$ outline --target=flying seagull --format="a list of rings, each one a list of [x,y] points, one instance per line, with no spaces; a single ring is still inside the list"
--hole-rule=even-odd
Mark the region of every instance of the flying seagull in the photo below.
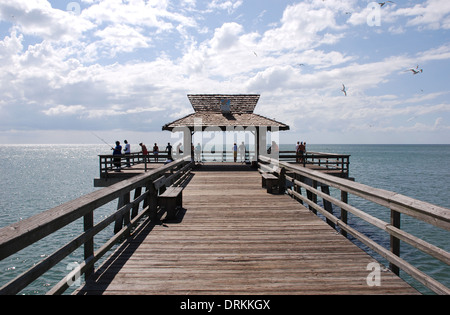
[[[423,71],[423,69],[419,69],[419,65],[417,65],[417,67],[415,69],[413,68],[407,70],[404,72],[409,72],[410,70],[413,74],[414,75],[419,74],[417,73],[422,73]]]
[[[341,91],[343,92],[346,97],[347,95],[346,88],[344,84],[342,84],[343,87]]]
[[[419,73],[422,73],[423,71],[423,69],[418,70],[412,69],[409,70],[413,72],[413,75],[415,75]]]
[[[386,3],[395,3],[392,1],[386,1],[385,2],[381,2],[377,3],[381,6],[379,7],[383,7]]]

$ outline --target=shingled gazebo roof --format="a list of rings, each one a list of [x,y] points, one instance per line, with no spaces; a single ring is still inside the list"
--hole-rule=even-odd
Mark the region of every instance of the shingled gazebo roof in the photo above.
[[[197,127],[200,120],[203,128],[212,127],[218,127],[225,131],[227,127],[247,127],[251,126],[256,127],[278,128],[278,130],[289,130],[289,126],[272,119],[253,113],[261,95],[251,94],[235,94],[231,95],[221,94],[200,94],[198,95],[187,95],[195,111],[196,112],[166,125],[161,129],[170,131],[178,127],[187,127],[192,130]]]

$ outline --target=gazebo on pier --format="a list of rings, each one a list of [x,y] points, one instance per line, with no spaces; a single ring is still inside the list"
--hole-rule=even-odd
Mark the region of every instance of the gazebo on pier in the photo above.
[[[196,132],[250,132],[255,138],[255,153],[265,154],[267,145],[267,132],[273,132],[289,130],[289,126],[283,123],[253,113],[261,95],[255,94],[189,94],[188,98],[194,110],[194,113],[163,126],[162,130],[174,132],[184,132],[183,143],[185,156],[191,154],[191,147],[193,136]]]

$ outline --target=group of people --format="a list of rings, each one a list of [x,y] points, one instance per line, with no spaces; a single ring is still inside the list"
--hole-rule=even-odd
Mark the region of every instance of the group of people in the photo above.
[[[113,155],[131,155],[131,146],[126,139],[124,141],[124,145],[125,143],[124,150],[119,140],[115,142],[116,147],[110,149],[113,150]],[[156,142],[153,147],[153,151],[155,162],[159,162],[159,148]],[[114,157],[114,166],[116,167],[116,171],[121,172],[121,157]],[[168,153],[167,162],[173,161],[172,154],[172,147],[169,142],[166,148],[166,152]],[[139,143],[141,148],[141,152],[146,159],[148,152],[147,147],[143,143]],[[131,166],[129,157],[126,157],[126,163],[129,168]]]
[[[306,142],[297,142],[296,149],[296,162],[299,163],[303,163],[304,155],[306,152]]]
[[[246,147],[243,141],[239,146],[235,142],[232,148],[234,162],[237,162],[238,153],[239,153],[241,162],[245,162]],[[126,139],[124,140],[125,146],[122,154],[122,148],[120,141],[116,141],[116,145],[115,148],[111,148],[113,151],[113,155],[131,155],[131,146]],[[296,163],[303,163],[304,155],[306,152],[306,142],[297,142],[296,147]],[[192,143],[191,152],[192,161],[194,161],[194,152],[195,154],[195,162],[202,162],[201,152],[203,151],[199,142],[196,147]],[[172,156],[173,148],[169,141],[165,151],[167,154],[167,159],[166,163],[172,162],[173,158]],[[155,142],[152,150],[155,162],[159,162],[159,146]],[[273,140],[272,145],[268,150],[268,153],[277,153],[279,149],[277,144]],[[114,164],[116,168],[116,171],[120,171],[121,165],[121,157],[114,158]],[[145,158],[149,153],[145,144],[138,143]],[[126,156],[126,163],[129,168],[130,166],[130,158]],[[181,143],[176,149],[178,154],[183,153],[180,149]]]
[[[234,143],[233,148],[233,152],[234,162],[237,162],[237,155],[239,151],[241,163],[243,163],[245,162],[246,148],[244,142],[242,142],[238,147],[236,143]]]
[[[239,146],[235,143],[233,144],[232,149],[234,162],[237,162],[238,152],[240,156],[241,163],[245,163],[246,147],[243,141]],[[195,154],[195,162],[202,162],[202,148],[199,142],[195,147],[192,144],[192,149],[191,154]],[[211,148],[211,153],[214,154],[215,152],[215,145],[212,150]]]
[[[152,150],[154,156],[155,162],[159,162],[159,151],[160,153],[159,146],[156,144],[158,143],[154,143]],[[165,151],[166,152],[168,153],[167,157],[167,161],[173,161],[172,154],[172,146],[169,141]],[[141,151],[144,156],[146,156],[148,155],[148,151],[146,146],[142,143],[138,143],[141,147],[142,151]]]
[[[113,149],[111,146],[111,150],[113,150],[113,155],[120,155],[124,154],[125,155],[130,155],[131,153],[131,146],[126,139],[125,141],[124,139],[125,147],[122,154],[122,148],[122,147],[119,140],[115,142],[116,145]],[[114,157],[114,164],[116,168],[116,171],[120,172],[121,170],[121,159],[120,157],[116,157],[115,159]],[[130,165],[130,159],[128,158],[126,158],[128,168]]]

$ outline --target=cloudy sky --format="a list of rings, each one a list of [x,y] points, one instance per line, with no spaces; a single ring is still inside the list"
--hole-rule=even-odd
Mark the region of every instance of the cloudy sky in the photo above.
[[[367,0],[313,0],[299,1],[267,0],[81,0],[73,2],[62,0],[0,0],[0,143],[99,143],[93,133],[110,142],[129,138],[131,143],[165,141],[171,134],[160,131],[163,125],[193,112],[186,95],[198,93],[256,93],[262,96],[255,112],[291,125],[291,131],[281,133],[281,142],[290,144],[302,139],[310,143],[450,143],[450,0],[399,1],[382,5]],[[341,90],[344,83],[347,97]],[[416,75],[409,68],[420,72]]]

